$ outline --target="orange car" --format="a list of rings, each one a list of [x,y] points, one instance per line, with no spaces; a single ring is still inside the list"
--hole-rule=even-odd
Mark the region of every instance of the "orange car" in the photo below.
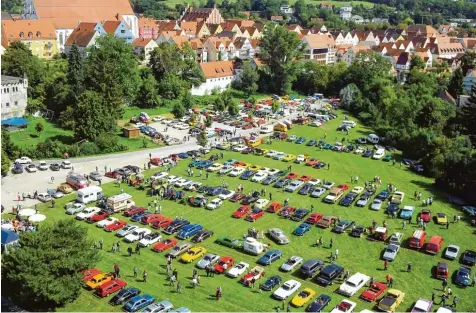
[[[320,163],[320,161],[316,159],[313,158],[306,162],[306,166],[313,166],[319,163]]]
[[[299,180],[303,182],[307,182],[312,179],[312,177],[308,175],[304,175],[300,177]]]

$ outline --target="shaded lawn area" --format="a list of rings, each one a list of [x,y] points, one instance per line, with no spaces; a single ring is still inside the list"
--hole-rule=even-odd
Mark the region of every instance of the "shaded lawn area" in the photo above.
[[[209,252],[224,256],[233,256],[237,262],[244,261],[254,267],[259,257],[221,246],[213,242],[218,236],[226,235],[240,239],[250,226],[262,231],[275,226],[281,228],[291,240],[290,245],[278,246],[268,238],[263,241],[271,243],[272,249],[282,249],[283,259],[265,267],[265,277],[260,283],[272,275],[280,275],[284,280],[297,279],[302,283],[301,290],[306,287],[316,290],[318,295],[324,293],[332,297],[331,303],[324,311],[328,311],[345,297],[335,293],[342,280],[337,280],[334,285],[323,288],[310,279],[303,279],[297,272],[283,273],[278,270],[281,265],[291,255],[299,255],[306,259],[317,258],[329,263],[329,255],[336,248],[340,249],[337,263],[349,270],[351,275],[358,271],[374,277],[379,281],[384,281],[386,273],[394,277],[394,287],[406,293],[405,301],[397,311],[409,311],[419,296],[430,300],[432,292],[441,295],[441,281],[433,278],[432,271],[443,253],[444,249],[435,257],[420,251],[408,249],[406,241],[417,227],[414,223],[402,231],[402,219],[388,219],[384,211],[372,211],[367,207],[363,208],[324,204],[320,200],[296,194],[285,193],[267,185],[267,191],[272,192],[273,200],[282,202],[288,197],[292,206],[309,208],[312,204],[318,212],[355,221],[358,225],[369,226],[374,218],[380,226],[385,219],[389,224],[389,234],[403,231],[405,240],[396,260],[390,263],[388,272],[383,271],[383,262],[380,258],[386,245],[381,242],[369,241],[364,238],[357,239],[345,234],[336,234],[327,229],[313,228],[301,238],[291,233],[300,223],[280,218],[276,214],[266,213],[264,217],[254,223],[231,218],[231,214],[240,206],[227,200],[222,207],[214,211],[191,207],[167,200],[161,201],[164,215],[171,217],[182,216],[215,232],[214,236],[199,245],[207,248]],[[191,290],[191,276],[195,263],[185,264],[173,260],[172,267],[178,270],[183,293],[178,295],[173,287],[169,287],[165,274],[165,253],[156,253],[147,248],[141,249],[141,255],[126,256],[127,243],[121,241],[121,253],[110,253],[112,243],[120,240],[113,235],[83,222],[79,222],[89,229],[89,236],[96,241],[104,239],[104,249],[101,253],[102,259],[96,267],[111,272],[115,263],[120,266],[122,278],[131,286],[137,286],[145,293],[151,293],[158,301],[169,299],[176,307],[185,306],[195,311],[262,311],[272,311],[282,303],[270,297],[271,293],[263,292],[244,287],[237,280],[221,275],[210,278],[200,269],[201,286]],[[460,211],[448,204],[444,195],[433,188],[432,180],[411,172],[407,168],[378,160],[367,159],[353,154],[324,151],[292,143],[275,141],[268,147],[294,154],[305,153],[332,164],[330,169],[315,169],[292,163],[292,170],[302,175],[307,174],[317,178],[350,184],[350,175],[359,175],[360,185],[378,175],[382,178],[383,186],[392,183],[405,193],[404,205],[416,205],[418,213],[422,207],[413,197],[414,190],[422,191],[423,198],[433,196],[435,200],[431,208],[433,215],[439,212],[446,213],[450,219]],[[445,239],[445,246],[450,243],[460,245],[462,250],[476,248],[474,236],[466,219],[457,224],[451,224],[448,230],[432,221],[427,226],[428,239],[436,233]],[[108,299],[97,299],[90,291],[82,290],[80,297],[59,311],[120,311],[121,307],[112,307],[107,304]],[[262,166],[284,169],[291,164],[253,155],[244,155],[233,152],[225,152],[225,160],[231,158]],[[154,199],[143,191],[127,186],[110,183],[103,185],[105,193],[110,196],[119,193],[121,188],[132,195],[138,205],[145,206]],[[242,184],[247,192],[253,189],[261,189],[263,185],[226,176],[221,178],[211,173],[208,181],[197,176],[193,179],[211,185],[220,185],[224,180],[232,189]],[[327,131],[329,139],[335,135],[333,130],[341,120],[341,115],[338,120],[331,120],[323,129],[297,125],[289,134],[304,134],[308,137],[322,138]],[[449,282],[453,292],[460,300],[458,311],[474,311],[474,288],[460,288]],[[48,216],[47,222],[73,217],[65,215],[62,206],[75,197],[71,195],[58,201],[55,209],[43,208],[39,210]],[[364,288],[349,299],[357,303],[356,311],[375,309],[374,305],[358,299]],[[134,265],[138,267],[140,275],[145,268],[149,275],[147,284],[132,277]],[[183,160],[170,174],[185,176],[189,160]],[[211,297],[218,286],[223,287],[223,299],[218,302]],[[358,126],[348,137],[355,138],[370,130]],[[322,235],[324,242],[324,248],[314,248],[314,243]],[[452,273],[460,266],[457,260],[448,262]],[[404,270],[410,261],[414,267],[411,274]],[[144,172],[149,175],[162,169],[156,169]],[[331,237],[334,243],[333,250],[328,245]],[[304,311],[304,308],[291,308],[292,311]],[[123,160],[122,165],[127,164],[128,160]]]
[[[20,147],[29,147],[34,146],[40,142],[42,142],[49,138],[53,139],[57,139],[66,144],[70,144],[74,143],[73,132],[68,130],[63,129],[58,126],[54,123],[49,120],[39,117],[38,118],[32,117],[26,117],[30,122],[25,129],[13,132],[10,132],[10,136],[13,142]],[[39,135],[35,128],[38,123],[43,123],[44,129]]]

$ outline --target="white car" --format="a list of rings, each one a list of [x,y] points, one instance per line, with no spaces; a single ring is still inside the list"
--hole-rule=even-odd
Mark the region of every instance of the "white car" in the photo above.
[[[185,124],[181,123],[183,124],[179,124],[174,128],[181,130],[185,130],[189,128],[189,125]]]
[[[72,165],[70,161],[68,160],[64,160],[63,162],[62,160],[61,167],[64,169],[71,169],[72,167]]]
[[[212,200],[207,204],[206,208],[212,210],[218,209],[222,204],[222,200],[220,198],[216,198]]]
[[[235,193],[235,191],[231,190],[226,190],[222,192],[219,196],[219,198],[223,200],[227,200],[231,198],[232,198]]]
[[[445,251],[444,257],[451,260],[455,260],[458,256],[460,249],[460,247],[452,244],[450,244]]]
[[[260,199],[259,199],[255,202],[254,207],[255,208],[263,209],[268,205],[269,201],[270,200],[262,198]]]
[[[318,198],[322,196],[327,190],[325,188],[321,187],[316,187],[318,188],[315,188],[311,194],[311,197]]]
[[[235,278],[243,274],[249,268],[249,264],[244,262],[239,262],[239,263],[234,265],[226,274],[227,276]]]
[[[419,298],[421,299],[417,300],[411,311],[412,312],[431,312],[431,307],[432,309],[433,302],[425,299],[423,298]]]
[[[48,170],[49,167],[47,163],[45,162],[47,161],[39,161],[38,165],[37,166],[38,169],[41,170]]]
[[[271,175],[269,176],[277,174],[280,170],[273,168],[272,169],[268,168],[264,168],[261,170],[269,174],[267,175]]]
[[[372,159],[380,159],[384,157],[385,155],[385,150],[381,149],[380,149],[376,151],[372,157]]]
[[[76,215],[76,219],[79,220],[86,220],[91,217],[95,214],[101,211],[101,209],[97,207],[88,207],[78,214]]]
[[[47,202],[52,200],[52,197],[47,193],[40,193],[37,195],[37,199],[42,202]]]
[[[152,121],[159,122],[163,120],[165,118],[162,116],[156,116],[152,118]]]
[[[354,154],[362,154],[364,151],[365,150],[361,147],[358,147],[354,152]]]
[[[332,188],[335,184],[335,183],[331,181],[328,181],[323,184],[323,188],[328,189],[328,190]]]
[[[127,242],[131,243],[136,241],[140,239],[142,233],[142,236],[145,236],[151,233],[152,232],[150,229],[146,228],[138,228],[131,233],[125,236],[124,240]]]
[[[282,230],[278,228],[270,228],[272,229],[268,229],[268,233],[270,236],[276,243],[281,244],[288,244],[290,241]]]
[[[215,172],[218,171],[224,167],[224,165],[219,163],[214,163],[212,166],[208,167],[207,171],[211,172]]]
[[[370,277],[364,274],[358,272],[353,275],[339,287],[338,292],[344,295],[348,296],[352,296],[370,280]]]
[[[143,247],[147,247],[159,241],[162,237],[160,233],[156,232],[145,235],[139,242],[139,245]]]
[[[201,182],[193,182],[190,184],[185,186],[184,189],[188,191],[194,191],[199,188],[202,184]]]
[[[146,125],[146,124],[142,122],[137,122],[133,124],[137,127],[147,126]]]
[[[303,258],[299,256],[291,256],[279,269],[285,272],[289,272],[291,271],[297,266],[303,262]]]
[[[181,179],[183,179],[179,176],[172,175],[168,177],[167,180],[170,183],[174,183],[180,180]]]
[[[294,162],[297,163],[301,163],[305,161],[306,159],[306,157],[304,155],[300,154],[299,156],[298,154]]]
[[[274,150],[270,150],[265,156],[265,157],[269,157],[272,158],[277,152],[278,154],[278,152]]]
[[[20,157],[22,158],[16,159],[14,163],[27,164],[32,163],[32,160],[29,158],[24,156]]]
[[[314,186],[318,185],[322,184],[321,183],[320,179],[316,178],[314,178],[310,180],[306,183],[308,183]]]
[[[259,182],[263,181],[267,176],[268,178],[268,174],[262,171],[258,171],[256,174],[255,173],[251,179],[251,181],[255,182]]]
[[[322,125],[321,122],[320,122],[316,120],[317,121],[314,121],[308,124],[310,126],[318,127]]]
[[[105,228],[105,227],[114,223],[117,221],[118,221],[118,219],[114,217],[109,217],[105,219],[101,221],[100,221],[95,225],[99,228]]]
[[[356,306],[356,303],[346,299],[343,300],[331,310],[331,313],[348,313],[353,312]]]
[[[174,186],[177,187],[184,187],[192,183],[193,181],[186,179],[183,178],[175,182]]]
[[[26,171],[31,173],[32,172],[37,172],[37,167],[32,163],[31,163],[27,165],[26,164],[25,169]]]
[[[236,167],[231,171],[230,171],[228,175],[232,177],[236,177],[242,174],[245,170],[245,168],[241,167]]]
[[[196,266],[201,269],[205,269],[207,266],[212,265],[213,265],[219,261],[220,257],[219,255],[213,254],[209,253],[211,254],[206,254],[197,264]]]
[[[300,288],[301,284],[301,283],[295,280],[288,280],[279,288],[273,293],[273,297],[279,300],[287,299],[290,296],[294,293]]]
[[[224,166],[219,170],[219,174],[226,174],[232,171],[235,167],[234,167],[230,165],[226,165]]]
[[[276,152],[278,153],[274,154],[272,158],[276,160],[282,160],[285,156],[286,158],[287,154],[283,152]]]
[[[166,172],[158,172],[154,174],[151,177],[152,180],[163,179],[168,176],[168,173]]]
[[[371,205],[370,204],[370,209],[376,211],[380,210],[382,206],[382,200],[378,199],[374,199]]]
[[[139,229],[139,226],[130,224],[124,227],[116,233],[116,236],[119,237],[124,237],[129,234],[138,229]]]
[[[235,146],[234,146],[232,150],[236,152],[240,152],[244,151],[247,147],[247,146],[240,144]]]

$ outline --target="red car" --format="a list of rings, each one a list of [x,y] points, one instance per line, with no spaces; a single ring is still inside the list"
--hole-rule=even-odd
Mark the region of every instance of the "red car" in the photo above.
[[[266,211],[271,213],[275,213],[280,210],[282,206],[281,203],[277,202],[272,202],[268,207]]]
[[[447,279],[449,275],[449,267],[448,263],[444,262],[438,262],[436,269],[436,277],[439,279]]]
[[[96,294],[100,297],[105,297],[113,293],[118,291],[126,286],[128,284],[124,281],[119,279],[115,279],[115,280],[110,281],[103,284],[96,288]]]
[[[240,206],[232,215],[232,217],[237,218],[241,218],[246,215],[250,211],[251,207],[249,206]]]
[[[162,252],[166,250],[171,248],[176,245],[178,241],[174,238],[169,238],[155,244],[152,248],[153,251],[158,252]]]
[[[286,179],[290,179],[292,180],[296,179],[299,175],[297,173],[293,172],[290,173],[285,176]]]
[[[215,263],[214,269],[215,273],[224,273],[225,271],[233,266],[235,261],[233,257],[225,256],[223,258],[222,256],[216,265]]]
[[[314,159],[311,159],[308,161],[306,163],[307,166],[313,166],[319,163],[320,163],[320,161],[316,159],[312,158]]]
[[[80,279],[83,281],[87,281],[91,279],[93,277],[98,274],[102,273],[104,272],[100,270],[95,268],[91,268],[83,271],[83,277]]]
[[[244,129],[244,130],[253,128],[253,124],[250,123],[245,125],[241,128],[243,129]]]
[[[161,221],[166,218],[162,215],[153,213],[143,217],[142,218],[140,222],[144,225],[150,225]]]
[[[296,209],[295,207],[291,207],[287,206],[279,212],[278,215],[282,217],[286,218],[292,215]]]
[[[304,175],[300,177],[299,180],[303,182],[307,182],[312,179],[312,177],[308,175]]]
[[[90,217],[87,222],[90,223],[98,222],[99,221],[103,220],[109,216],[109,213],[106,211],[103,210],[99,212]]]
[[[240,153],[245,154],[249,154],[253,152],[253,148],[249,147],[246,148]]]
[[[152,225],[152,227],[156,229],[165,228],[169,226],[173,221],[173,219],[166,217],[165,218],[159,221],[154,222]]]
[[[240,161],[237,161],[231,165],[235,167],[241,166],[239,167],[245,167],[246,165],[246,163]]]
[[[279,137],[280,139],[284,140],[288,138],[288,135],[285,133],[281,133]]]
[[[114,171],[110,171],[112,172],[107,172],[106,171],[105,176],[110,178],[117,179],[121,177],[122,176],[118,173]]]
[[[318,213],[312,213],[310,217],[308,219],[307,217],[306,223],[311,224],[316,224],[322,219],[323,215],[324,214]]]
[[[347,184],[341,184],[336,187],[339,188],[343,190],[344,192],[348,190],[349,189],[349,185]]]
[[[164,165],[163,164],[163,160],[160,158],[153,158],[150,160],[151,164],[158,166]]]
[[[239,202],[245,198],[247,196],[244,194],[243,194],[238,193],[234,194],[230,200],[232,202]]]
[[[104,228],[105,231],[110,232],[115,231],[122,228],[127,225],[127,222],[118,220],[113,223],[108,225]]]
[[[360,298],[364,300],[369,302],[376,301],[385,291],[387,287],[386,284],[378,282],[374,282],[368,289],[361,294]]]
[[[421,220],[423,220],[423,222],[427,223],[431,221],[431,211],[427,209],[423,209],[420,213],[419,215]]]
[[[131,217],[137,214],[139,214],[145,212],[145,208],[143,207],[132,206],[127,210],[124,212],[124,216]]]
[[[246,217],[246,220],[249,221],[253,222],[261,218],[264,214],[265,213],[263,209],[258,208],[254,208],[250,214]]]

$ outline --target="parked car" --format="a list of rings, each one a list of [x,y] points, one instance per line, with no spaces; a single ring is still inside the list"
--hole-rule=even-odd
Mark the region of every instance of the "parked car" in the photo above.
[[[322,294],[309,305],[306,310],[308,312],[319,312],[323,311],[326,306],[328,305],[331,300],[331,297],[325,294]]]
[[[463,264],[471,266],[474,266],[476,262],[476,252],[471,250],[467,250],[462,254],[461,263]]]
[[[348,296],[352,296],[370,280],[370,277],[364,274],[360,273],[355,273],[343,283],[341,285],[338,290],[338,292],[344,295]]]
[[[273,297],[279,300],[283,300],[286,299],[294,293],[301,287],[301,283],[295,280],[288,280],[279,288],[273,293]]]
[[[400,248],[400,245],[390,244],[385,248],[384,253],[382,258],[385,260],[392,261],[394,261],[396,256],[397,255]]]
[[[342,275],[345,269],[341,266],[336,264],[330,264],[321,270],[315,279],[318,283],[324,286],[332,285],[334,280]]]
[[[280,268],[281,271],[287,272],[291,271],[297,266],[302,263],[303,259],[302,257],[298,256],[291,256],[285,263],[284,262]]]
[[[460,247],[452,244],[450,244],[445,251],[444,257],[447,259],[454,260],[457,258],[460,250]]]
[[[387,287],[387,285],[383,283],[379,282],[373,282],[368,288],[368,289],[363,292],[360,297],[362,299],[365,301],[372,302],[377,300],[385,291]]]
[[[128,312],[136,312],[154,302],[155,298],[150,295],[146,294],[145,295],[141,295],[135,296],[128,301],[124,306],[123,309]]]
[[[273,288],[277,286],[282,282],[282,278],[280,276],[276,275],[269,277],[264,283],[260,285],[260,289],[265,291],[269,291],[273,289]]]
[[[249,268],[249,264],[244,262],[240,262],[234,266],[227,272],[227,276],[235,278],[241,275]]]
[[[114,306],[122,304],[126,302],[130,299],[140,294],[140,289],[133,287],[129,288],[126,288],[119,291],[119,293],[114,296],[109,302],[109,304]]]
[[[271,251],[267,251],[260,259],[258,259],[257,263],[264,265],[269,265],[282,257],[282,251],[280,250],[269,250]]]
[[[208,253],[210,254],[206,254],[198,263],[197,261],[197,267],[201,269],[205,269],[208,266],[212,266],[220,260],[220,256],[219,255]]]
[[[471,269],[467,267],[463,266],[462,266],[454,273],[453,278],[453,283],[459,286],[466,287],[470,285],[471,283]]]

